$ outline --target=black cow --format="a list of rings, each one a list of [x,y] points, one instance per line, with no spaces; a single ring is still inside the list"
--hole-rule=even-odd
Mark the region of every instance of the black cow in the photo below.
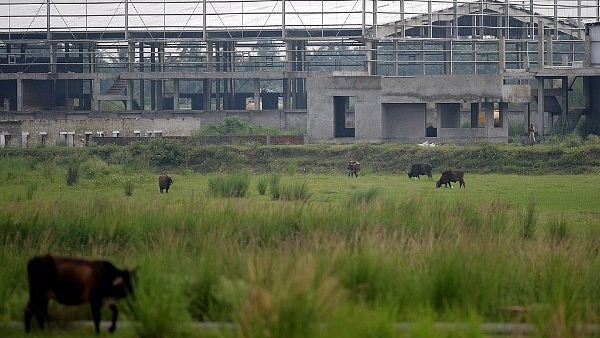
[[[439,188],[443,183],[446,187],[450,186],[451,189],[452,187],[451,181],[452,182],[456,182],[458,181],[460,183],[459,188],[466,188],[466,186],[464,180],[464,172],[461,170],[449,170],[443,172],[441,177],[436,183],[436,187]]]
[[[164,189],[167,194],[169,189],[169,188],[173,183],[173,181],[171,177],[166,175],[163,175],[159,176],[159,185],[160,193],[164,193],[163,192]]]
[[[99,328],[101,317],[101,306],[108,306],[112,311],[112,324],[108,330],[112,333],[116,328],[116,322],[118,315],[118,310],[116,306],[116,301],[133,294],[132,280],[135,276],[135,271],[119,270],[110,262],[103,260],[89,260],[49,255],[34,257],[28,263],[27,267],[30,299],[24,312],[24,321],[26,333],[30,331],[30,323],[34,315],[39,325],[43,329],[49,301],[51,298],[64,305],[77,305],[90,302],[96,332],[99,333]]]
[[[347,164],[348,174],[348,176],[351,177],[354,175],[356,177],[358,177],[358,173],[359,173],[361,169],[361,165],[360,162],[352,160]]]
[[[420,177],[420,175],[427,175],[431,180],[432,176],[432,167],[428,164],[413,164],[410,171],[408,173],[408,177],[411,178],[416,177],[418,180]]]

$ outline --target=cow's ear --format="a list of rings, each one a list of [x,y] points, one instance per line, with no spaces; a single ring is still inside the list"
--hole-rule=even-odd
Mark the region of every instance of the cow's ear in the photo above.
[[[115,278],[112,283],[114,287],[115,286],[123,285],[124,281],[123,277],[119,276],[120,277]]]

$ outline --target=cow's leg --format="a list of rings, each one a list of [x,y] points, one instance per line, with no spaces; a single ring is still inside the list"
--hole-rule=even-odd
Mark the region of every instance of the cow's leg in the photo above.
[[[37,322],[41,329],[45,328],[44,327],[44,323],[45,317],[47,311],[48,299],[44,298],[31,298],[25,310],[24,321],[26,333],[30,331],[30,326],[32,317],[35,316]]]
[[[24,311],[24,321],[25,331],[29,333],[30,329],[31,320],[34,315],[34,310],[31,308],[35,306],[34,303],[33,305],[31,300],[28,304]]]
[[[116,328],[116,323],[118,316],[118,310],[116,304],[112,304],[108,307],[112,310],[112,323],[109,329],[109,332],[114,332]]]
[[[99,301],[93,300],[92,302],[91,300],[91,305],[92,315],[96,332],[97,333],[101,332],[100,331],[101,310],[101,301]]]

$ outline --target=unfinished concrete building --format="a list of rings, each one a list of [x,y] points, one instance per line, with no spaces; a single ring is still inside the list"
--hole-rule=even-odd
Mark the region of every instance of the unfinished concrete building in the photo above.
[[[473,0],[425,0],[421,1],[353,0],[326,1],[254,0],[163,0],[159,2],[139,0],[24,0],[0,3],[0,74],[1,146],[65,143],[70,146],[84,145],[91,137],[150,136],[186,136],[205,125],[219,122],[231,115],[256,123],[286,129],[305,129],[310,141],[431,142],[467,142],[484,140],[508,142],[509,116],[519,116],[523,128],[532,121],[541,135],[572,127],[584,115],[594,131],[600,129],[599,106],[593,93],[599,89],[600,39],[595,23],[600,20],[599,0]]]

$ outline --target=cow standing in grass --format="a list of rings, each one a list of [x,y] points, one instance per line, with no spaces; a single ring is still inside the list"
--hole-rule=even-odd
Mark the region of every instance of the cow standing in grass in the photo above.
[[[360,162],[352,160],[347,164],[348,176],[350,177],[354,176],[357,177],[361,169],[361,165]]]
[[[443,172],[441,177],[436,183],[436,187],[438,188],[443,184],[447,187],[453,188],[451,182],[459,182],[459,189],[462,188],[466,188],[466,186],[464,180],[464,172],[461,170],[449,170]]]
[[[164,189],[167,194],[169,190],[169,188],[173,183],[173,181],[171,177],[166,175],[162,175],[160,176],[159,177],[159,185],[160,193],[164,193],[163,192]]]
[[[419,179],[421,174],[422,175],[427,175],[431,180],[432,176],[432,167],[428,164],[413,164],[410,171],[408,173],[408,177],[410,178],[414,178],[412,177]]]
[[[90,302],[96,333],[99,333],[102,306],[108,306],[112,312],[112,323],[108,332],[114,332],[118,315],[116,301],[133,294],[132,280],[136,273],[118,269],[111,263],[104,260],[91,260],[49,255],[34,257],[28,262],[27,269],[29,285],[29,301],[24,312],[24,323],[26,332],[30,331],[31,318],[35,317],[39,325],[43,330],[49,301],[53,299],[59,303],[66,305],[78,305]]]

